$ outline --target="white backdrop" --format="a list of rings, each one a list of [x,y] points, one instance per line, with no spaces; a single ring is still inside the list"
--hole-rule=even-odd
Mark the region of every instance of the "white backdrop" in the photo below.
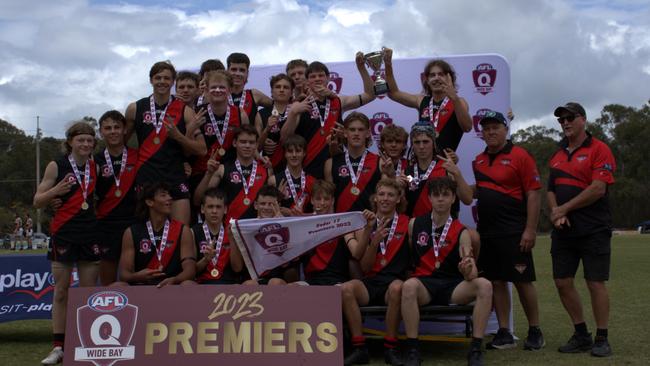
[[[457,152],[460,158],[459,166],[468,182],[474,181],[471,165],[473,158],[484,149],[485,145],[479,135],[478,119],[484,109],[496,110],[506,115],[510,105],[510,68],[505,58],[496,54],[478,54],[474,55],[459,55],[438,57],[450,63],[456,72],[459,95],[467,100],[474,120],[474,129],[463,136]],[[386,123],[394,123],[403,127],[409,132],[412,124],[418,120],[418,112],[414,109],[405,107],[384,96],[358,109],[371,119],[373,137],[378,139],[379,134]],[[355,95],[363,92],[363,86],[354,61],[326,63],[330,71],[330,88],[342,95]],[[393,60],[393,67],[400,90],[416,94],[422,92],[420,77],[425,65],[432,57]],[[272,65],[268,66],[251,66],[247,88],[256,88],[270,96],[269,78],[273,75],[285,72],[285,65]],[[460,219],[464,224],[475,227],[476,222],[473,207],[461,206]],[[372,147],[376,151],[376,143]]]

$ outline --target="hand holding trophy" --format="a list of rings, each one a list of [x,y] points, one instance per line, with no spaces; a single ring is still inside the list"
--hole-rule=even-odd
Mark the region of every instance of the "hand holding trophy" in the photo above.
[[[384,57],[384,47],[382,47],[382,50],[368,53],[364,55],[364,59],[368,67],[374,71],[374,92],[376,96],[386,94],[389,90],[387,82],[381,77],[381,67]]]

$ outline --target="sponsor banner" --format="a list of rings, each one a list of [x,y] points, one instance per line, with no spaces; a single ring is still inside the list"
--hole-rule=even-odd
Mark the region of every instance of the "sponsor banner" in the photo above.
[[[322,243],[331,239],[359,229],[366,225],[366,220],[361,212],[350,212],[346,213],[293,217],[283,217],[267,219],[254,219],[232,220],[230,224],[233,237],[241,252],[248,271],[252,278],[256,279],[265,272],[289,262]]]
[[[28,319],[50,319],[54,285],[54,280],[51,270],[51,265],[44,254],[34,254],[32,255],[10,255],[0,256],[0,322]],[[70,281],[74,287],[78,285],[78,277],[75,270]]]
[[[65,364],[102,366],[123,365],[192,365],[196,366],[220,364],[231,365],[341,365],[343,359],[342,322],[340,288],[333,286],[210,286],[168,286],[161,289],[151,286],[71,289],[67,309]]]
[[[468,102],[470,116],[476,117],[481,115],[485,109],[496,110],[506,115],[510,106],[510,70],[507,61],[499,54],[477,54],[473,55],[461,55],[428,57],[393,60],[393,67],[400,90],[417,95],[423,91],[421,80],[425,65],[434,58],[441,58],[450,63],[456,72],[457,78],[458,94]],[[384,126],[392,123],[403,127],[409,132],[411,127],[418,119],[418,114],[415,109],[403,106],[383,96],[356,110],[367,115],[371,120],[371,126],[374,145],[370,148],[373,152],[377,151],[378,136]],[[363,86],[352,54],[349,62],[326,62],[330,72],[329,88],[341,95],[357,95],[363,92]],[[475,181],[470,162],[486,147],[480,135],[480,127],[476,123],[474,129],[464,135],[457,152],[460,158],[459,166],[465,178],[471,184]],[[270,96],[270,91],[268,83],[270,76],[285,72],[285,65],[251,66],[247,88],[256,88]],[[460,219],[466,226],[475,227],[476,222],[469,206],[461,205]]]

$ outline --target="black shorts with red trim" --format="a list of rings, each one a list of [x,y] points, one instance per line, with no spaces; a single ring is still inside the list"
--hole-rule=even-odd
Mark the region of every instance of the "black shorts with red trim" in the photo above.
[[[534,282],[536,278],[532,251],[522,253],[520,245],[521,239],[521,234],[503,236],[490,238],[481,237],[481,244],[480,255],[478,261],[478,266],[479,270],[483,271],[483,276],[492,281],[523,282]]]
[[[361,281],[366,288],[368,292],[369,296],[368,306],[375,306],[386,305],[385,297],[389,286],[391,282],[399,278],[396,277],[388,276],[379,274],[379,275],[367,278],[363,278]]]
[[[85,261],[94,262],[99,260],[101,253],[100,247],[94,229],[88,230],[93,232],[80,233],[78,237],[75,241],[66,240],[57,235],[53,235],[49,243],[47,258],[51,261],[66,263],[73,263],[81,261]]]
[[[414,277],[419,280],[429,293],[431,299],[428,304],[445,306],[451,304],[451,299],[454,289],[464,280],[461,278],[439,278],[427,276],[421,277]]]
[[[611,257],[611,231],[607,229],[589,235],[576,237],[559,238],[553,234],[552,239],[551,252],[554,278],[571,278],[575,277],[579,264],[582,259],[584,279],[591,281],[605,281],[609,280]]]

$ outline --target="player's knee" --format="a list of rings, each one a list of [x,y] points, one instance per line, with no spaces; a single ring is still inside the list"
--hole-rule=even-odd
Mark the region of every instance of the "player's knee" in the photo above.
[[[410,279],[406,281],[402,284],[401,294],[402,292],[402,300],[405,301],[412,301],[417,299],[418,281],[414,279]]]
[[[482,278],[477,278],[474,280],[476,288],[476,296],[484,298],[491,297],[493,293],[493,289],[492,282],[486,279],[481,277]]]
[[[277,278],[273,278],[269,280],[268,285],[272,286],[281,285],[286,285],[286,283],[284,280]]]
[[[555,280],[554,278],[555,285],[559,292],[562,292],[570,290],[573,288],[573,279],[571,278],[556,278]]]
[[[60,303],[67,303],[68,293],[68,287],[66,287],[60,286],[62,287],[57,287],[54,292],[53,298],[53,302]]]
[[[589,290],[589,291],[594,292],[602,291],[606,291],[605,281],[586,281],[587,286]]]
[[[402,289],[403,283],[402,281],[394,281],[389,285],[388,292],[388,297],[390,301],[400,301],[402,293]]]
[[[347,282],[341,285],[341,293],[342,299],[344,302],[354,300],[353,282]]]

